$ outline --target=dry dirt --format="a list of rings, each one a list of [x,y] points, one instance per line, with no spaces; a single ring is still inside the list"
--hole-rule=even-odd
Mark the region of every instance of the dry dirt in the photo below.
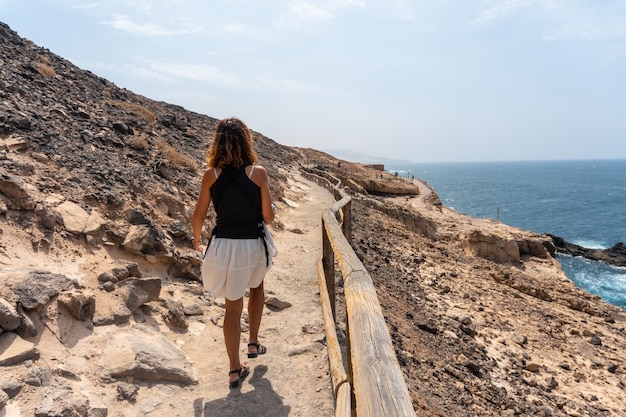
[[[53,369],[64,363],[82,367],[79,374],[98,385],[88,390],[100,392],[109,409],[109,416],[131,417],[140,416],[161,417],[256,416],[279,417],[293,416],[308,417],[329,416],[334,414],[334,402],[329,372],[316,272],[316,263],[321,253],[321,211],[334,202],[331,193],[295,173],[283,203],[279,204],[277,222],[280,226],[273,233],[279,252],[266,279],[266,295],[291,304],[288,308],[275,308],[266,304],[259,339],[268,349],[267,354],[251,359],[246,358],[245,310],[241,345],[242,359],[250,364],[250,375],[239,389],[229,390],[227,380],[228,365],[221,328],[223,313],[222,300],[206,298],[198,282],[164,282],[160,298],[175,298],[186,304],[201,303],[205,314],[190,317],[188,331],[176,331],[164,324],[159,314],[163,307],[154,301],[135,319],[156,321],[161,331],[181,348],[195,369],[199,384],[182,388],[176,385],[130,381],[140,388],[135,403],[115,400],[115,382],[98,381],[98,358],[104,345],[101,338],[91,337],[119,330],[119,326],[94,327],[91,334],[83,328],[74,329],[75,336],[63,344],[49,328],[43,328],[37,344],[43,360]],[[26,239],[8,244],[6,237],[19,235],[19,231],[4,230],[0,237],[4,253],[0,254],[2,269],[42,269],[76,278],[84,285],[97,285],[96,275],[109,267],[112,260],[121,257],[137,262],[124,253],[116,253],[102,248],[89,252],[76,248],[66,247],[64,253],[35,254]],[[19,405],[11,402],[0,413],[0,417],[31,416],[36,405],[22,402],[28,398],[27,385],[17,398]],[[145,276],[162,274],[158,265],[151,265],[143,261],[139,268]],[[103,308],[107,297],[100,295],[98,308]],[[135,324],[132,318],[129,326]]]

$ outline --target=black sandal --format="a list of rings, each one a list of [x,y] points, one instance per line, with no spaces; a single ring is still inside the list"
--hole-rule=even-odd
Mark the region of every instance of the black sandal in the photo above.
[[[259,343],[260,342],[255,342],[251,343],[248,343],[248,347],[252,346],[256,348],[256,352],[248,352],[248,358],[255,358],[259,355],[261,354],[265,354],[267,352],[267,348]]]
[[[234,370],[229,371],[228,375],[237,374],[239,375],[238,379],[233,381],[229,381],[229,385],[230,389],[234,389],[239,387],[242,381],[248,376],[249,372],[249,366],[245,365],[244,364],[241,368]]]

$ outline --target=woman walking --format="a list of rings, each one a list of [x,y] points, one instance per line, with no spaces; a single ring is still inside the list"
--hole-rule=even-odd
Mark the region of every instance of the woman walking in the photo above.
[[[239,352],[241,329],[240,323],[243,307],[243,300],[246,290],[250,288],[248,304],[249,330],[248,357],[253,358],[267,351],[266,347],[259,343],[258,335],[264,304],[263,279],[272,262],[263,237],[263,222],[269,224],[274,220],[274,214],[267,172],[262,166],[256,165],[257,159],[251,132],[243,122],[235,117],[218,121],[206,159],[208,167],[203,176],[201,189],[192,219],[193,245],[196,250],[202,251],[201,233],[209,206],[212,201],[216,214],[216,222],[205,255],[202,268],[202,277],[205,289],[215,296],[223,296],[227,302],[223,328],[225,343],[229,361],[229,388],[237,388],[249,372],[249,365],[240,361]]]

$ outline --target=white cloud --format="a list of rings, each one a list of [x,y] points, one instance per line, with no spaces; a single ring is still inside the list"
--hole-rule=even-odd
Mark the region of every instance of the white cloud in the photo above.
[[[512,13],[517,9],[528,4],[528,2],[524,0],[505,0],[488,9],[483,11],[474,19],[470,22],[470,26],[482,26],[494,21],[498,20]]]
[[[201,32],[201,28],[197,25],[184,23],[182,28],[174,29],[170,29],[151,23],[146,23],[142,24],[134,22],[129,16],[120,14],[114,14],[112,20],[102,22],[103,24],[111,26],[115,29],[135,34],[147,36],[157,36],[180,35],[195,33]]]
[[[227,87],[237,87],[242,83],[236,76],[215,66],[205,64],[201,65],[186,64],[182,63],[160,62],[148,62],[147,68],[154,73],[178,79],[183,79],[202,82],[206,82]]]
[[[306,20],[328,20],[334,18],[335,16],[334,12],[331,7],[313,4],[313,3],[306,1],[300,1],[296,4],[290,8],[290,13],[299,18]]]
[[[217,87],[242,91],[252,91],[256,90],[277,92],[290,94],[295,93],[312,93],[321,91],[319,87],[314,87],[306,83],[296,80],[266,75],[239,73],[232,72],[212,65],[204,64],[199,65],[193,64],[151,61],[146,61],[138,65],[126,66],[122,70],[143,78],[149,78],[166,82],[183,81],[190,81],[210,84]]]
[[[299,0],[289,7],[289,11],[288,14],[292,16],[303,20],[314,21],[329,20],[335,18],[338,10],[343,8],[356,7],[362,8],[366,6],[365,1],[355,0],[337,0],[315,1]]]

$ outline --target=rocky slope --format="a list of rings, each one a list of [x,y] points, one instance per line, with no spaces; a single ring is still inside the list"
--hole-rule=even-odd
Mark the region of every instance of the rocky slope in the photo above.
[[[17,402],[37,416],[102,416],[118,402],[144,416],[135,404],[139,380],[145,389],[191,390],[200,378],[194,366],[167,337],[154,329],[164,325],[187,338],[186,327],[198,317],[219,317],[221,307],[204,299],[198,285],[200,259],[190,246],[189,220],[198,191],[204,153],[216,120],[166,103],[157,102],[118,87],[25,40],[0,23],[0,280],[0,412]],[[296,208],[295,175],[301,168],[329,178],[340,179],[353,196],[353,241],[355,250],[373,277],[418,416],[519,416],[626,416],[624,357],[626,337],[624,312],[577,288],[567,279],[552,256],[555,249],[552,239],[490,221],[460,215],[441,205],[435,193],[418,183],[399,181],[389,174],[334,159],[315,150],[284,147],[256,132],[254,136],[261,161],[270,171],[273,195],[282,207]],[[66,354],[86,344],[90,346],[69,361]],[[288,220],[279,218],[276,229],[284,228]],[[304,394],[319,398],[319,388]]]

